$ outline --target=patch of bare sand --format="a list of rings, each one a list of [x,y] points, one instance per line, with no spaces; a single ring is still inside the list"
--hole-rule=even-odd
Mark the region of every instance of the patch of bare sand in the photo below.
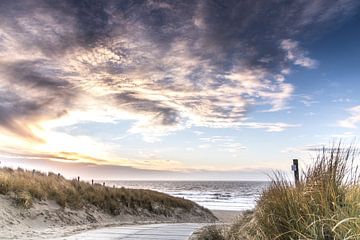
[[[241,215],[242,215],[243,211],[239,211],[223,210],[211,210],[212,213],[218,218],[220,222],[226,223],[230,223],[234,220]]]
[[[211,210],[212,213],[218,218],[218,222],[217,223],[211,225],[217,225],[221,227],[226,227],[224,228],[231,226],[231,224],[242,219],[246,219],[244,218],[248,213],[249,215],[249,211],[241,211],[221,210]],[[198,240],[203,231],[205,231],[210,225],[204,227],[199,229],[193,233],[189,239],[190,240]]]

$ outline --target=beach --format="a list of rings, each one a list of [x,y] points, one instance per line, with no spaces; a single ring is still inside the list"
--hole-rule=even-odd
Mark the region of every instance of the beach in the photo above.
[[[87,208],[80,210],[61,209],[54,201],[47,201],[39,203],[35,203],[33,207],[29,209],[23,209],[15,206],[8,197],[0,195],[0,225],[1,239],[46,239],[61,238],[74,235],[94,229],[109,228],[120,226],[142,226],[151,224],[168,223],[176,223],[177,219],[165,218],[160,216],[156,217],[152,216],[150,217],[129,215],[111,216],[100,212],[93,208]],[[241,213],[241,211],[219,210],[212,210],[212,213],[218,218],[220,223],[229,223]],[[183,221],[191,223],[198,220],[189,216]]]
[[[268,186],[269,182],[255,181],[106,181],[107,185],[121,187],[136,189],[149,189],[165,193],[173,196],[190,200],[200,205],[213,211],[221,210],[230,211],[246,211],[254,208],[256,204],[256,201],[259,197],[264,189]]]
[[[87,208],[79,210],[61,209],[56,203],[49,201],[34,204],[33,208],[27,209],[23,209],[15,206],[9,198],[0,195],[0,231],[2,240],[19,239],[49,239],[60,238],[73,235],[90,230],[104,228],[108,228],[118,226],[133,226],[149,224],[171,223],[184,222],[195,223],[201,220],[194,218],[189,215],[180,220],[173,217],[168,218],[163,216],[128,215],[124,214],[116,216],[111,216],[101,212],[93,208]]]
[[[90,204],[85,204],[81,209],[74,209],[61,206],[54,200],[49,199],[45,200],[40,200],[32,199],[33,204],[29,207],[25,207],[27,202],[22,202],[23,206],[16,203],[21,195],[17,196],[10,192],[6,195],[0,195],[0,230],[2,239],[31,239],[60,238],[66,236],[71,236],[88,230],[118,226],[130,226],[149,224],[170,223],[200,223],[204,222],[213,223],[224,223],[229,224],[244,211],[238,209],[248,210],[254,204],[263,183],[240,182],[147,182],[148,186],[141,182],[127,182],[130,191],[139,191],[134,188],[140,188],[155,189],[176,197],[182,201],[192,200],[200,205],[193,212],[179,211],[174,209],[167,215],[152,213],[142,209],[130,208],[126,206],[122,206],[118,215],[112,215]],[[12,172],[12,179],[20,179],[21,174],[25,174],[28,183],[34,176],[25,172]],[[46,181],[54,180],[54,176],[41,175],[36,175],[39,181],[42,179],[44,185]],[[71,184],[66,180],[60,180],[55,177],[53,186],[63,181],[63,184]],[[91,186],[86,183],[74,183],[75,185],[82,184],[83,188]],[[209,208],[213,215],[202,208],[203,207]],[[2,174],[9,174],[5,170]],[[125,185],[122,181],[121,186]],[[219,219],[215,220],[214,216]],[[96,187],[100,190],[100,186]]]
[[[218,218],[219,222],[228,223],[234,222],[233,221],[233,220],[240,216],[243,212],[244,211],[240,211],[222,210],[211,210],[212,213]]]
[[[191,201],[182,198],[178,198],[162,193],[149,190],[117,188],[79,181],[68,180],[58,175],[27,171],[20,169],[15,170],[0,168],[0,227],[1,239],[52,239],[72,235],[90,229],[129,225],[137,225],[167,223],[171,224],[178,223],[211,223],[216,221],[215,216],[208,210]]]

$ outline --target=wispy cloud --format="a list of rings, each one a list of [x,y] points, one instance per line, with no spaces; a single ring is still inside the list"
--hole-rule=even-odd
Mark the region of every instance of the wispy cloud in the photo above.
[[[172,160],[162,159],[155,156],[147,155],[146,158],[142,157],[130,159],[115,157],[103,158],[95,157],[91,155],[77,152],[61,152],[40,150],[26,149],[19,149],[11,147],[1,147],[0,150],[2,158],[15,159],[21,159],[22,161],[31,160],[37,160],[59,162],[72,165],[74,164],[85,163],[97,165],[119,166],[126,167],[132,167],[139,170],[153,170],[176,171],[183,171],[189,169],[180,162]]]
[[[347,103],[352,102],[352,99],[348,98],[336,98],[338,99],[333,99],[332,102],[337,103]]]
[[[308,95],[300,95],[300,97],[299,95],[300,99],[299,101],[305,105],[307,107],[309,107],[313,105],[314,104],[318,103],[318,101],[314,100],[314,98],[312,96]]]
[[[318,64],[316,60],[312,59],[309,57],[307,57],[307,52],[306,52],[301,49],[300,50],[299,44],[298,42],[290,39],[286,39],[281,41],[281,47],[286,53],[286,59],[292,62],[296,65],[299,65],[303,67],[310,68],[315,68]]]
[[[302,126],[299,124],[290,124],[279,122],[247,122],[240,124],[245,127],[257,129],[264,129],[269,132],[280,132],[285,130],[289,128],[298,127]]]
[[[200,138],[200,141],[205,142],[199,146],[201,147],[199,148],[205,148],[216,147],[214,148],[221,150],[219,151],[224,151],[230,153],[237,153],[246,149],[246,147],[241,143],[237,141],[234,137],[228,136],[214,136],[210,137],[206,137]]]
[[[348,111],[350,115],[349,117],[343,120],[339,121],[339,125],[342,127],[349,128],[356,128],[357,126],[360,122],[360,105],[356,106],[355,106],[349,109],[348,110]]]

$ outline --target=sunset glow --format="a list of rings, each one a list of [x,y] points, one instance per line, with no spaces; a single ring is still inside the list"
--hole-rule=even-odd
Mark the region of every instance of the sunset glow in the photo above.
[[[102,179],[122,178],[127,179],[196,179],[266,179],[266,174],[273,170],[289,170],[291,159],[311,155],[311,149],[341,138],[345,141],[353,141],[360,132],[360,67],[360,28],[359,1],[293,1],[286,3],[279,1],[258,1],[256,5],[251,1],[98,1],[88,5],[80,1],[0,1],[0,153],[2,166],[37,168],[46,171],[64,172],[65,176],[79,175],[89,178],[95,174]]]

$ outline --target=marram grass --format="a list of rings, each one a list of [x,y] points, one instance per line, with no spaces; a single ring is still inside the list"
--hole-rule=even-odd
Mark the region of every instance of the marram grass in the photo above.
[[[357,169],[358,154],[355,148],[350,147],[345,149],[340,146],[329,149],[323,149],[315,160],[314,164],[303,172],[300,182],[296,185],[289,181],[282,175],[277,172],[268,189],[263,192],[252,215],[238,221],[231,226],[204,232],[200,238],[201,240],[212,239],[211,234],[221,234],[221,239],[229,240],[246,239],[273,240],[292,240],[303,239],[326,240],[360,239],[360,190],[359,175]]]
[[[176,209],[181,209],[185,212],[190,212],[199,209],[209,213],[209,210],[202,208],[191,201],[175,197],[155,191],[138,189],[115,188],[103,186],[99,184],[92,185],[84,181],[68,180],[61,176],[51,173],[47,174],[39,172],[28,171],[21,169],[14,170],[9,168],[0,168],[0,195],[4,195],[9,197],[15,201],[20,207],[30,208],[35,201],[50,200],[56,201],[60,206],[75,209],[80,209],[86,206],[94,206],[103,211],[113,215],[118,215],[122,213],[136,214],[140,211],[145,211],[150,214],[169,216],[173,216]]]

